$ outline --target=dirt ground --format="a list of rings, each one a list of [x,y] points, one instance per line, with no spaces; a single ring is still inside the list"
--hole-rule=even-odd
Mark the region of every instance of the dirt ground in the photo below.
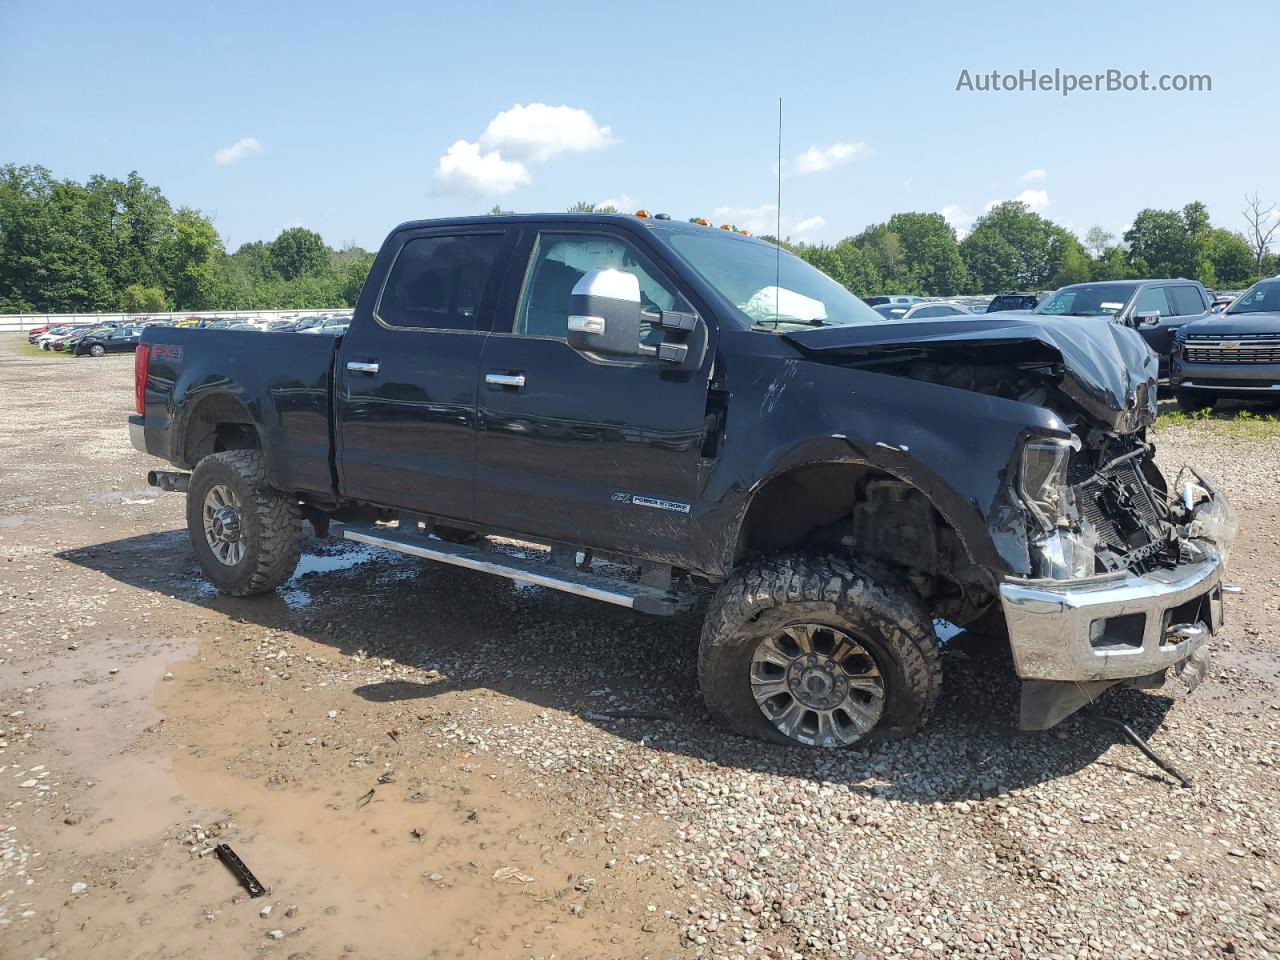
[[[1018,734],[1007,662],[948,647],[944,699],[928,731],[910,742],[840,756],[747,743],[712,729],[697,697],[693,664],[698,618],[651,620],[604,605],[338,542],[308,538],[301,570],[277,595],[240,601],[215,594],[200,578],[185,534],[183,498],[146,487],[146,469],[162,466],[130,448],[124,423],[132,403],[132,357],[71,359],[30,351],[22,337],[0,338],[0,954],[3,960],[236,957],[506,958],[1063,956],[1280,956],[1280,438],[1270,433],[1234,438],[1195,423],[1157,440],[1162,453],[1200,459],[1217,471],[1243,518],[1229,579],[1238,584],[1207,682],[1190,698],[1173,689],[1108,693],[1102,705],[1135,725],[1197,781],[1181,791],[1133,750],[1077,717],[1048,734]],[[269,890],[252,899],[211,851],[227,842]]]

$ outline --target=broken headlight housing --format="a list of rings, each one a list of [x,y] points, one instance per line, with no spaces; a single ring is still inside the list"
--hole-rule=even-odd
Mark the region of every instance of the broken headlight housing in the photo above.
[[[1073,435],[1070,440],[1035,440],[1024,445],[1018,485],[1020,495],[1030,511],[1045,531],[1049,531],[1068,522],[1067,511],[1069,496],[1067,477],[1072,452],[1081,448],[1080,440]]]
[[[1091,575],[1095,572],[1096,532],[1086,523],[1072,525],[1071,495],[1068,478],[1071,455],[1081,447],[1080,438],[1073,436],[1069,439],[1035,440],[1024,445],[1018,484],[1018,492],[1041,530],[1029,540],[1038,576],[1057,580],[1074,579]]]

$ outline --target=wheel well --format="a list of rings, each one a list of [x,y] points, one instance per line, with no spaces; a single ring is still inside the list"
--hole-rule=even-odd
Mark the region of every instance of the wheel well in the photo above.
[[[962,625],[978,617],[994,600],[988,573],[974,564],[956,530],[922,491],[903,480],[874,467],[858,463],[824,462],[800,466],[771,479],[754,494],[739,531],[736,560],[798,549],[828,550],[843,548],[891,566],[908,576],[935,615]]]
[[[246,449],[262,449],[261,440],[251,414],[239,400],[226,394],[214,394],[201,399],[186,418],[183,436],[183,461],[192,468],[207,455],[227,450]]]

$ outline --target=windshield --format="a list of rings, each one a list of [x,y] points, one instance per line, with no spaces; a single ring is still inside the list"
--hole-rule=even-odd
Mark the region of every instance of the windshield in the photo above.
[[[769,329],[781,327],[866,325],[884,322],[882,317],[844,287],[794,255],[764,243],[741,240],[708,231],[692,232],[672,231],[668,238],[671,244],[707,282],[739,308],[757,326]]]
[[[1110,316],[1119,313],[1128,301],[1135,288],[1131,285],[1102,283],[1098,284],[1085,284],[1062,288],[1036,307],[1032,313],[1039,314],[1078,316]]]
[[[1225,310],[1225,314],[1236,314],[1270,312],[1280,312],[1280,280],[1273,280],[1259,283],[1236,300]]]

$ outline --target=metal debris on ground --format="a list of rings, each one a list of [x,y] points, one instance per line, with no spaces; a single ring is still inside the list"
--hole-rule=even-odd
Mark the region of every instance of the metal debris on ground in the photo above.
[[[359,798],[357,799],[356,804],[358,808],[367,805],[374,798],[375,792],[375,788],[370,788],[370,790]]]
[[[215,854],[227,867],[245,888],[249,895],[254,898],[262,896],[267,892],[265,888],[227,843],[219,843],[214,850]]]

